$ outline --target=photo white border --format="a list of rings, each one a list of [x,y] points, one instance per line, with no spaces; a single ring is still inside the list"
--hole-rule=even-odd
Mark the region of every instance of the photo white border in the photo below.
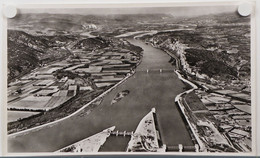
[[[128,0],[110,0],[109,2],[106,0],[90,0],[86,1],[82,0],[47,0],[43,1],[29,0],[6,0],[3,2],[1,2],[0,11],[2,11],[3,5],[13,5],[18,7],[16,8],[25,8],[29,7],[42,8],[55,8],[59,7],[64,8],[97,8],[104,7],[113,8],[118,7],[122,8],[137,7],[165,7],[188,6],[198,6],[221,5],[232,5],[236,4],[239,5],[242,1],[236,1],[232,0],[226,1],[222,0],[214,1],[206,0],[202,1],[192,0],[194,1],[188,0],[179,1],[169,0],[165,0],[161,1],[157,0],[132,0],[131,2]],[[259,19],[259,13],[253,10],[251,17],[251,62],[251,73],[252,109],[252,152],[250,153],[191,153],[185,152],[181,153],[177,152],[159,153],[137,153],[115,152],[82,153],[77,155],[145,155],[189,155],[224,156],[256,156],[256,152],[260,153],[257,141],[259,144],[259,125],[256,131],[257,125],[255,122],[260,122],[260,117],[258,116],[258,121],[256,121],[256,113],[259,113],[260,107],[256,112],[256,104],[259,103],[259,99],[257,96],[260,86],[256,83],[260,76],[258,67],[260,66],[256,61],[260,61],[260,56],[256,54],[257,46],[259,51],[259,43],[258,46],[256,40],[259,41],[259,33],[256,29],[256,15]],[[2,147],[0,145],[0,155],[9,156],[38,156],[71,155],[75,156],[75,153],[39,153],[41,152],[33,153],[7,153],[7,145],[6,147],[7,139],[7,115],[6,105],[7,97],[7,75],[1,75],[0,78],[2,82],[1,83],[0,100],[2,104],[1,109],[1,137],[0,139]],[[2,49],[0,57],[1,64],[0,74],[7,74],[7,52],[6,54],[7,46],[7,35],[6,31],[7,26],[6,19],[3,15],[0,18],[0,24],[2,24],[0,32],[0,36],[3,37],[0,45]],[[259,2],[251,1],[245,1],[247,2],[254,3],[259,7]],[[256,33],[258,33],[258,39],[256,39]],[[258,19],[258,27],[260,26]],[[256,136],[257,132],[258,130],[258,136]]]

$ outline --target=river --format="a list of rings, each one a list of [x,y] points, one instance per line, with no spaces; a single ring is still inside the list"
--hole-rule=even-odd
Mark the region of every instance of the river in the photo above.
[[[177,106],[174,102],[175,96],[184,91],[184,85],[173,71],[174,67],[169,63],[170,57],[164,52],[142,42],[138,40],[128,40],[133,44],[142,47],[144,50],[144,55],[141,64],[136,68],[136,73],[125,82],[106,95],[100,105],[94,109],[89,115],[83,115],[80,113],[68,119],[62,121],[50,127],[43,128],[25,135],[20,135],[8,138],[8,152],[50,152],[55,151],[99,132],[112,126],[116,126],[115,130],[124,131],[135,131],[136,128],[141,119],[154,107],[156,108],[157,117],[158,117],[159,128],[162,135],[162,142],[168,146],[181,144],[186,145],[193,145],[192,141],[188,132],[182,119],[181,114],[178,110]],[[100,151],[125,151],[130,137],[119,137],[111,136],[103,146]],[[129,94],[118,102],[111,105],[111,102],[116,95],[116,94],[124,90],[130,90]],[[163,71],[160,73],[160,68]],[[147,69],[149,70],[147,74]]]

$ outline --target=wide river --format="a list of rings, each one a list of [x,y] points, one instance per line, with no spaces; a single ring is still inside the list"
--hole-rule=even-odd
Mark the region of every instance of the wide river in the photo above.
[[[84,110],[80,113],[49,127],[46,127],[36,131],[33,131],[27,134],[22,134],[8,139],[8,152],[52,152],[95,134],[103,130],[112,126],[116,126],[115,130],[124,131],[135,131],[136,128],[141,119],[154,107],[156,111],[163,143],[168,146],[181,144],[186,145],[193,145],[191,138],[174,101],[176,95],[184,91],[184,85],[173,71],[174,67],[169,63],[170,57],[164,52],[142,42],[138,40],[128,40],[133,44],[142,47],[144,50],[144,55],[141,64],[136,68],[136,73],[125,82],[106,95],[100,105],[95,108],[92,112],[87,115],[83,115]],[[111,136],[103,146],[100,151],[125,151],[130,137],[119,137]],[[128,90],[131,92],[128,95],[118,102],[112,105],[111,102],[116,95],[116,94],[124,90]],[[160,73],[160,68],[163,71]],[[149,71],[147,74],[147,68]]]

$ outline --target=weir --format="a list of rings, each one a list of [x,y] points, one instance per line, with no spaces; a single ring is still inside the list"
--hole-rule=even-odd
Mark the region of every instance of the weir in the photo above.
[[[121,131],[116,130],[118,131],[113,131],[109,134],[112,136],[125,136],[123,137],[127,136],[131,136],[135,133],[132,131],[133,132]]]
[[[181,144],[177,145],[179,146],[167,146],[166,148],[166,152],[199,152],[199,147],[196,143],[194,146],[184,146]]]

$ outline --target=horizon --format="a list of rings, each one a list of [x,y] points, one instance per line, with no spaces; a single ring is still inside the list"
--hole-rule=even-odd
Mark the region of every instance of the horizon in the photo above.
[[[26,9],[24,8],[19,10],[19,14],[48,14],[52,15],[59,14],[83,15],[104,15],[102,16],[109,15],[133,15],[138,14],[142,15],[153,14],[162,14],[171,15],[175,17],[193,17],[207,15],[212,14],[231,13],[235,13],[237,6],[233,5],[231,6],[206,6],[200,7],[202,6],[182,7],[153,7],[131,8],[46,8],[44,9],[40,8],[30,9]]]

